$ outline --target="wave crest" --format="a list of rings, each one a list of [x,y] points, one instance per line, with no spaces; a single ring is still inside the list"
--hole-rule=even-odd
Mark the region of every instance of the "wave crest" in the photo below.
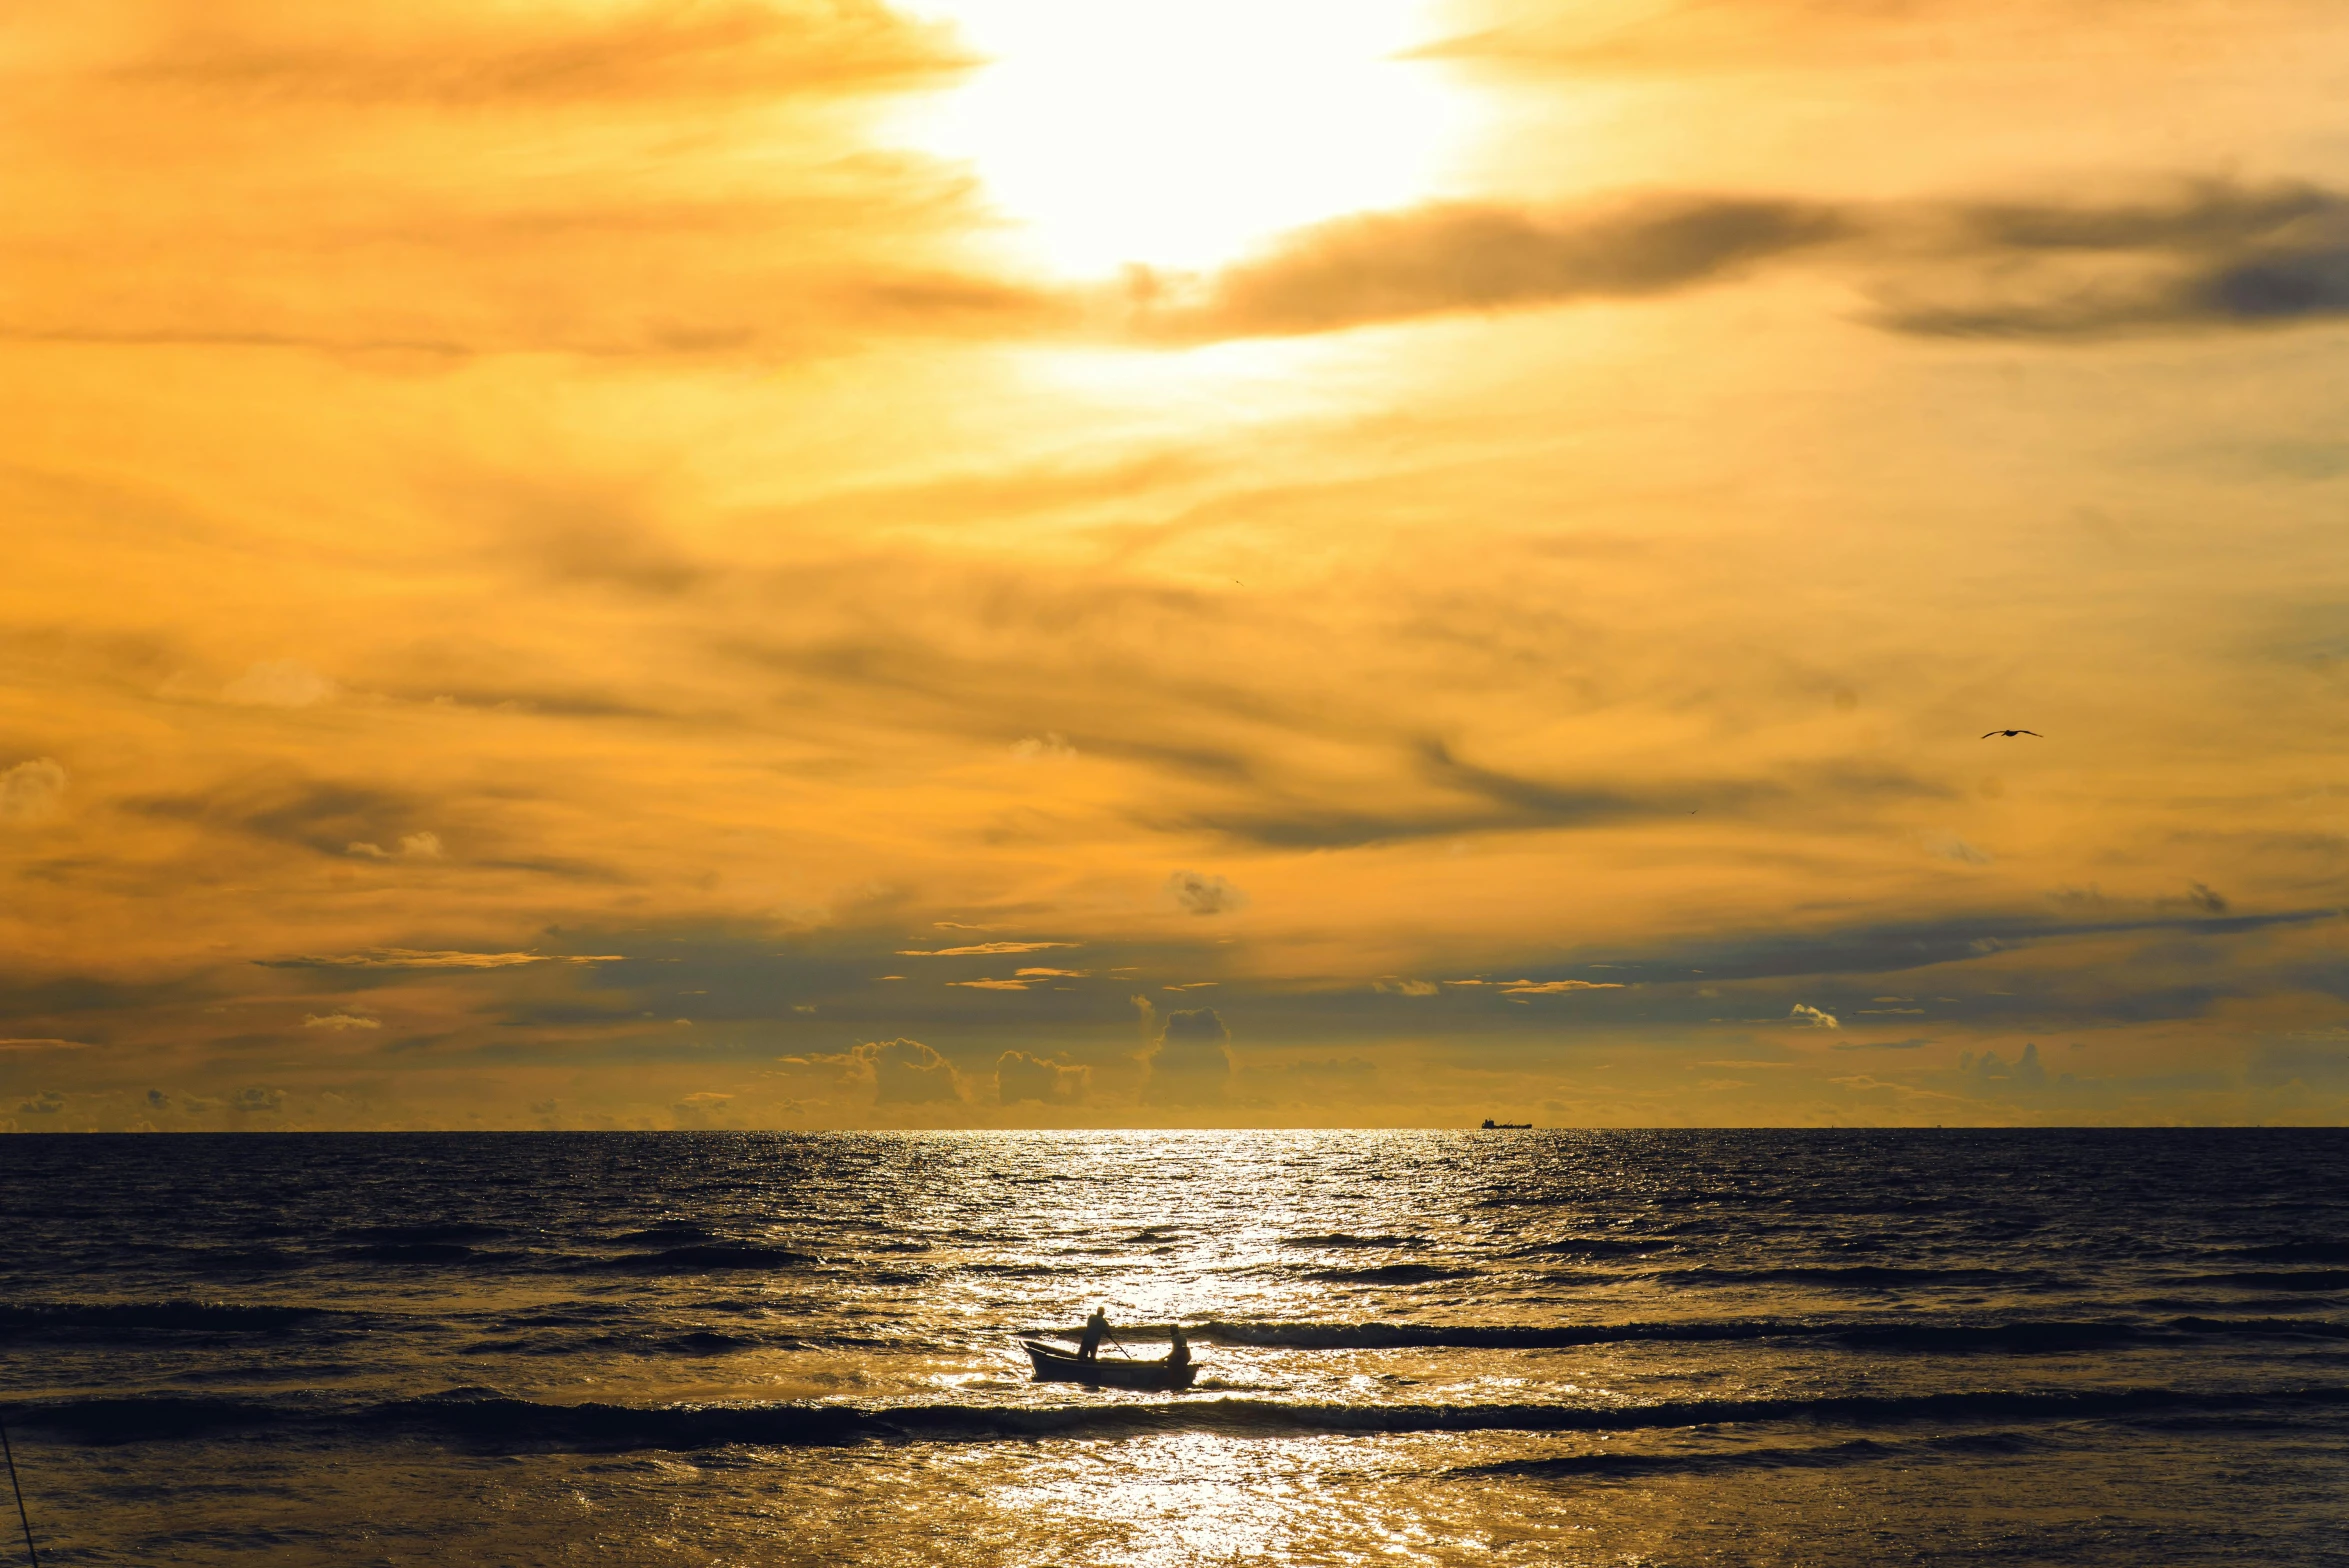
[[[438,1438],[460,1446],[610,1451],[637,1449],[695,1450],[731,1446],[834,1446],[866,1441],[976,1442],[1054,1438],[1111,1439],[1182,1431],[1242,1436],[1503,1431],[1595,1432],[1759,1423],[1829,1422],[1859,1429],[1939,1422],[2002,1423],[2337,1408],[2349,1404],[2349,1385],[2190,1393],[2162,1387],[2087,1391],[1985,1390],[1912,1395],[1700,1400],[1617,1406],[1510,1404],[1452,1406],[1295,1404],[1251,1399],[1183,1399],[1029,1407],[942,1405],[876,1408],[835,1405],[684,1406],[550,1405],[475,1387],[374,1405],[333,1408],[310,1403],[159,1395],[21,1403],[7,1413],[19,1427],[97,1446],[184,1439],[237,1429],[328,1429]]]

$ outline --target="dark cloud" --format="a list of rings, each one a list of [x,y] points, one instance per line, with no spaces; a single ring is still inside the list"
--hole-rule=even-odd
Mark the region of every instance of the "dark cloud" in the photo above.
[[[462,681],[427,685],[413,685],[402,691],[395,683],[387,683],[389,693],[413,701],[555,718],[602,719],[674,719],[675,712],[624,698],[606,691],[524,685],[480,685]]]
[[[1219,1014],[1211,1009],[1169,1011],[1149,1061],[1149,1075],[1142,1094],[1147,1102],[1171,1105],[1198,1105],[1222,1100],[1231,1078],[1233,1065],[1228,1047],[1229,1031]]]
[[[1091,1077],[1090,1067],[1058,1063],[1014,1049],[1000,1054],[995,1065],[999,1102],[1007,1106],[1033,1100],[1047,1104],[1076,1104],[1084,1100]]]
[[[2307,184],[2255,187],[2212,180],[2186,185],[2153,199],[2066,203],[1986,203],[1950,206],[1925,217],[1929,238],[1918,248],[1891,254],[1874,290],[1883,302],[1879,323],[1911,334],[2064,338],[2196,328],[2282,325],[2349,313],[2349,197]]]
[[[1961,1059],[1960,1071],[1977,1089],[1994,1094],[2035,1093],[2046,1090],[2051,1082],[2035,1043],[2026,1043],[2016,1061],[2007,1063],[1996,1050],[1985,1051],[1978,1059],[1969,1052]]]
[[[1766,780],[1655,781],[1643,789],[1532,778],[1464,761],[1442,740],[1424,738],[1408,743],[1409,762],[1421,782],[1455,798],[1418,807],[1366,810],[1332,802],[1293,799],[1266,790],[1263,804],[1202,810],[1184,824],[1270,848],[1339,848],[1406,840],[1534,830],[1590,828],[1653,819],[1680,819],[1694,812],[1741,813],[1798,796],[1831,797],[1844,806],[1856,806],[1860,797],[1928,797],[1948,794],[1946,789],[1894,770],[1835,765],[1800,768],[1784,783]]]
[[[283,767],[269,767],[244,775],[202,793],[137,797],[124,802],[128,809],[151,817],[237,831],[275,842],[300,846],[323,854],[343,856],[352,842],[396,839],[433,814],[417,796],[364,782],[312,778]]]
[[[1565,824],[1614,819],[1636,814],[1641,808],[1623,794],[1609,790],[1565,786],[1514,776],[1461,761],[1440,739],[1422,740],[1416,748],[1424,774],[1431,782],[1485,799],[1521,814],[1525,820]]]
[[[1644,800],[1611,788],[1527,779],[1463,762],[1439,739],[1421,739],[1409,751],[1421,780],[1449,793],[1473,797],[1474,805],[1449,804],[1410,810],[1359,810],[1333,803],[1270,801],[1259,807],[1204,811],[1191,824],[1248,842],[1274,848],[1339,848],[1391,841],[1550,827],[1576,827],[1686,811],[1669,787]]]
[[[1633,297],[1679,291],[1743,274],[1764,263],[1802,261],[1848,274],[1876,300],[1875,324],[1905,334],[2068,338],[2206,327],[2279,325],[2349,314],[2349,196],[2307,183],[2256,185],[2210,180],[2181,183],[2153,195],[2065,201],[1932,201],[1834,205],[1775,195],[1650,194],[1577,209],[1444,205],[1352,216],[1287,235],[1263,255],[1201,280],[1136,275],[1132,324],[1138,336],[1176,341],[1315,333],[1461,311],[1537,307],[1596,297]]]
[[[691,1014],[703,1049],[748,1057],[770,1055],[780,1045],[799,1054],[832,1050],[843,1029],[867,1040],[912,1035],[966,1063],[1010,1048],[1040,1054],[1039,1030],[1112,1028],[1132,1017],[1126,998],[1134,986],[1216,973],[1229,952],[1204,935],[1182,941],[1091,943],[1086,963],[1030,962],[1015,952],[940,956],[926,945],[907,958],[908,929],[868,925],[823,925],[801,930],[683,921],[644,927],[540,933],[543,951],[630,952],[627,959],[589,964],[547,963],[461,978],[467,992],[496,997],[500,1023],[561,1038],[573,1026],[616,1031],[614,1050],[633,1051],[643,1015]],[[312,974],[339,989],[427,978],[347,969]],[[1098,978],[1113,965],[1140,969],[1132,981]],[[1012,976],[1007,987],[975,988],[953,982]],[[973,1096],[993,1094],[983,1083]]]
[[[1690,943],[1670,963],[1653,966],[1657,977],[1701,974],[1709,981],[1891,973],[1982,958],[2005,950],[2064,940],[2168,933],[2226,937],[2340,918],[2340,912],[2330,908],[2208,918],[2177,916],[2127,919],[2062,921],[2011,913],[1859,927],[1844,930]]]
[[[636,880],[629,872],[612,865],[564,857],[543,855],[494,857],[488,856],[471,856],[467,863],[478,870],[506,870],[582,883],[625,884]]]
[[[2231,906],[2225,897],[2202,882],[2197,881],[2189,884],[2188,891],[2183,897],[2183,901],[2204,913],[2214,915],[2224,914]]]
[[[2296,1084],[2322,1091],[2349,1091],[2349,1035],[2337,1033],[2327,1039],[2285,1042],[2264,1047],[2250,1062],[2246,1076],[2253,1085],[2264,1088],[2281,1088]]]
[[[2310,219],[2337,219],[2341,204],[2339,197],[2304,184],[2251,188],[2220,182],[2200,182],[2157,199],[2079,205],[1986,202],[1958,207],[1950,214],[1951,225],[1962,233],[1961,248],[2022,252],[2165,250],[2221,254],[2274,239]]]
[[[0,1017],[8,1018],[11,1034],[31,1032],[23,1027],[35,1020],[73,1020],[73,1036],[103,1042],[107,1036],[91,1032],[109,1020],[213,999],[212,977],[199,971],[156,978],[120,979],[89,975],[0,973]]]
[[[1263,847],[1278,849],[1347,848],[1392,841],[1498,831],[1525,825],[1521,820],[1488,812],[1405,814],[1301,806],[1288,809],[1208,811],[1195,814],[1189,825]]]
[[[2152,199],[1831,203],[1782,194],[1645,193],[1575,208],[1449,204],[1357,214],[1285,235],[1259,256],[1201,277],[1133,273],[1115,312],[1128,341],[1168,344],[1313,334],[1442,315],[1667,295],[1798,262],[1850,278],[1873,302],[1866,319],[1901,335],[2063,338],[2310,322],[2349,313],[2349,197],[2316,185],[2253,186],[2206,180]],[[1077,333],[1099,299],[964,267],[948,255],[950,233],[972,217],[961,190],[911,169],[875,172],[872,211],[891,211],[940,250],[934,265],[797,253],[783,240],[817,231],[857,232],[858,213],[773,201],[712,206],[675,198],[611,207],[584,192],[560,206],[539,195],[503,214],[440,212],[414,194],[406,226],[442,236],[430,258],[411,257],[385,234],[322,226],[291,242],[319,270],[344,264],[370,297],[330,328],[275,297],[221,301],[229,284],[150,279],[135,310],[100,319],[77,306],[0,327],[5,336],[44,341],[217,344],[453,358],[509,350],[664,356],[800,355],[857,334],[1030,338]],[[558,572],[674,592],[697,581],[702,568],[677,556],[639,557],[585,519],[555,553]],[[684,306],[623,287],[590,294],[535,273],[546,246],[557,239],[607,277],[691,276],[697,285]],[[1135,478],[1164,483],[1180,474],[1145,463],[1116,474],[1075,473],[1018,499],[1044,507],[1083,503]],[[851,495],[799,509],[814,516],[872,507],[880,497]],[[952,509],[982,498],[984,484],[966,495],[944,486],[928,501]],[[544,308],[523,313],[511,301],[536,294]]]
[[[473,870],[510,870],[574,881],[625,882],[625,874],[608,865],[560,854],[528,853],[526,835],[535,837],[520,808],[530,792],[508,780],[467,792],[468,799],[438,798],[362,780],[317,777],[274,763],[199,790],[132,797],[122,802],[124,809],[151,819],[183,823],[218,834],[243,836],[361,864],[464,867]]]
[[[871,1042],[858,1046],[849,1056],[869,1069],[873,1077],[876,1104],[923,1104],[956,1102],[963,1098],[962,1083],[956,1069],[934,1049],[918,1041],[902,1038],[884,1042]]]
[[[1210,876],[1195,871],[1183,870],[1171,874],[1166,885],[1169,894],[1184,912],[1198,916],[1213,916],[1237,910],[1247,903],[1247,895],[1220,876]]]
[[[1211,279],[1195,302],[1174,294],[1162,305],[1158,279],[1137,275],[1137,328],[1143,335],[1176,339],[1295,335],[1452,311],[1517,307],[1591,297],[1648,295],[1692,286],[1727,275],[1748,264],[1844,237],[1849,222],[1832,208],[1797,201],[1697,195],[1639,197],[1610,207],[1565,211],[1454,203],[1352,216],[1293,233],[1260,258],[1228,268]]]

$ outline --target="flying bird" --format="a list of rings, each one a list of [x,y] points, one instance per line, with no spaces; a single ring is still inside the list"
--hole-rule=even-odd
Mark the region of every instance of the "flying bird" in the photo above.
[[[2013,737],[2025,735],[2033,736],[2037,738],[2046,738],[2033,730],[2011,728],[1986,732],[1981,738],[1991,738],[1996,736]]]

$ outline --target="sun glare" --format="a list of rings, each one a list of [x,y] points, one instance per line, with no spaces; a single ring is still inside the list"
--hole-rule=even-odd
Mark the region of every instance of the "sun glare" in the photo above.
[[[1422,0],[1020,0],[955,0],[938,8],[989,62],[963,85],[909,107],[908,139],[931,152],[969,164],[1030,255],[1050,269],[1071,276],[1099,276],[1127,263],[1200,269],[1230,259],[1272,233],[1344,212],[1406,203],[1434,191],[1458,143],[1463,101],[1432,66],[1399,56],[1429,36]]]

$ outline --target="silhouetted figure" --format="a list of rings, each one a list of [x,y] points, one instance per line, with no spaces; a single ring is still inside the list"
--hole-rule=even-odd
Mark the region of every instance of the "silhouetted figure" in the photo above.
[[[1191,1360],[1190,1348],[1183,1328],[1178,1324],[1171,1328],[1172,1347],[1166,1362],[1170,1368],[1180,1368],[1188,1366]]]
[[[2010,738],[2020,736],[2032,736],[2036,738],[2045,738],[2036,732],[2025,729],[2010,729],[1988,731],[1981,738],[1989,738],[2001,736]]]
[[[1080,1359],[1088,1361],[1097,1359],[1100,1346],[1108,1328],[1104,1310],[1097,1306],[1085,1325],[1078,1354]]]

